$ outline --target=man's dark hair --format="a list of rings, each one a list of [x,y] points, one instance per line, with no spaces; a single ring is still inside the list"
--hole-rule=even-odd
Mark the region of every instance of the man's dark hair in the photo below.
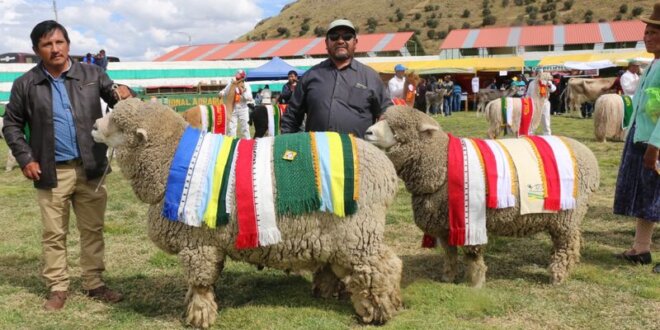
[[[62,33],[64,37],[68,44],[70,44],[70,40],[67,31],[64,26],[57,22],[53,20],[46,20],[36,25],[31,32],[30,36],[32,43],[33,49],[38,49],[39,40],[43,37],[48,35],[54,31],[54,30],[59,29]]]
[[[297,77],[298,77],[298,75],[297,71],[293,70],[290,70],[287,74],[287,76],[293,74]]]

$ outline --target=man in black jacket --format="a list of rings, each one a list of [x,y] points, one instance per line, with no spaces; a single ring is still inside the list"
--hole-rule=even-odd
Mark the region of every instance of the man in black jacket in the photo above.
[[[103,281],[101,275],[105,268],[103,259],[104,253],[103,227],[107,196],[105,185],[95,190],[107,165],[106,146],[94,142],[91,135],[92,127],[96,119],[102,116],[101,98],[111,106],[119,100],[132,96],[126,85],[117,87],[100,67],[93,65],[83,65],[69,58],[70,42],[66,28],[52,20],[39,23],[33,29],[30,35],[34,52],[42,59],[36,66],[14,81],[9,102],[6,108],[3,131],[6,141],[19,164],[25,177],[33,181],[37,192],[37,201],[41,211],[43,228],[42,241],[44,267],[42,273],[50,290],[48,298],[44,305],[45,310],[61,310],[68,296],[69,278],[67,269],[66,242],[70,207],[73,206],[80,235],[82,279],[83,288],[89,296],[107,302],[118,302],[123,298],[121,294],[109,289]],[[30,131],[26,140],[25,130]]]

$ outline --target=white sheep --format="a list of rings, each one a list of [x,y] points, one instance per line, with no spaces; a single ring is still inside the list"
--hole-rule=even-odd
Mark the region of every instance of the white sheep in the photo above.
[[[399,176],[412,196],[412,205],[415,224],[427,234],[438,238],[446,252],[443,280],[453,281],[457,274],[457,247],[448,245],[449,224],[447,170],[448,158],[447,154],[449,138],[436,121],[424,114],[407,107],[396,106],[388,108],[381,120],[367,130],[365,138],[386,152],[388,157],[393,163]],[[572,139],[566,139],[566,143],[573,150],[577,165],[577,195],[574,209],[552,213],[520,215],[520,204],[517,198],[514,207],[498,209],[487,209],[486,214],[487,233],[506,236],[527,236],[540,232],[546,232],[552,237],[553,249],[549,269],[553,283],[559,283],[566,279],[572,266],[579,261],[581,240],[580,223],[587,211],[589,196],[599,187],[599,170],[596,158],[586,146]],[[483,285],[487,268],[483,259],[484,245],[464,246],[467,263],[466,275],[473,286],[478,287]]]
[[[502,118],[502,103],[500,98],[490,101],[486,106],[485,113],[489,126],[487,134],[489,138],[493,139],[500,135],[502,128],[506,126],[515,137],[518,134],[521,122],[522,106],[522,102],[521,98],[512,97],[514,98],[507,98],[507,102],[512,102],[511,125],[506,124],[506,118]],[[540,88],[528,88],[533,106],[533,111],[529,131],[533,132],[537,129],[541,122],[541,118],[545,101],[549,99],[550,88],[547,88],[545,95],[540,95]],[[542,85],[549,86],[553,77],[547,72],[543,72],[535,79],[531,83],[539,84],[539,79]]]
[[[314,271],[313,292],[322,297],[337,296],[344,288],[349,293],[356,312],[364,323],[383,323],[392,317],[401,307],[400,285],[402,262],[384,242],[384,231],[387,209],[393,202],[397,191],[397,178],[393,166],[382,152],[368,143],[357,139],[357,150],[359,158],[359,182],[360,188],[357,214],[345,217],[339,217],[329,213],[316,212],[302,216],[278,216],[276,221],[282,236],[282,243],[264,247],[237,250],[234,246],[238,229],[234,220],[225,226],[214,229],[195,227],[165,219],[161,215],[169,169],[180,138],[188,125],[181,116],[163,105],[131,99],[118,103],[111,114],[97,121],[93,135],[97,141],[116,148],[116,156],[123,175],[129,180],[134,192],[141,201],[150,204],[147,219],[149,236],[156,245],[168,253],[178,254],[184,267],[189,288],[187,296],[187,322],[198,327],[207,327],[215,321],[217,308],[214,298],[214,284],[218,278],[227,257],[261,266],[266,266],[289,271]]]
[[[594,122],[594,132],[596,140],[600,142],[605,142],[608,138],[614,141],[625,141],[628,129],[623,129],[624,109],[623,98],[617,94],[606,94],[599,96],[595,103],[595,109],[593,114]]]

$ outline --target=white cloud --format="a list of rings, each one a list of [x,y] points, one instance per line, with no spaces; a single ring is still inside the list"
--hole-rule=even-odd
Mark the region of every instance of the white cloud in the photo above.
[[[274,3],[267,0],[89,0],[83,1],[57,0],[58,21],[67,28],[71,41],[71,53],[76,54],[95,53],[103,47],[109,55],[120,57],[123,61],[140,60],[151,60],[177,47],[188,43],[189,35],[193,44],[220,43],[232,40],[252,29],[254,25],[266,16],[276,14],[287,1]],[[0,32],[3,36],[3,41],[0,45],[0,53],[11,52],[31,52],[30,31],[40,21],[54,18],[52,1],[36,0],[0,0]]]

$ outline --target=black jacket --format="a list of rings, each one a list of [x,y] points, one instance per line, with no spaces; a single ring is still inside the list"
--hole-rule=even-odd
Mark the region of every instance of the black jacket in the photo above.
[[[3,131],[6,141],[22,169],[30,162],[35,161],[39,163],[41,170],[40,180],[33,182],[36,188],[53,188],[57,186],[54,149],[54,135],[51,84],[43,68],[42,63],[40,63],[14,81],[9,102],[6,107]],[[94,142],[91,133],[95,121],[103,115],[100,99],[112,106],[117,102],[112,93],[113,82],[99,66],[82,64],[71,59],[71,66],[66,76],[65,84],[72,108],[78,146],[86,176],[89,180],[101,177],[107,164],[106,152],[108,146]],[[24,136],[24,128],[27,124],[30,131],[29,145]]]

